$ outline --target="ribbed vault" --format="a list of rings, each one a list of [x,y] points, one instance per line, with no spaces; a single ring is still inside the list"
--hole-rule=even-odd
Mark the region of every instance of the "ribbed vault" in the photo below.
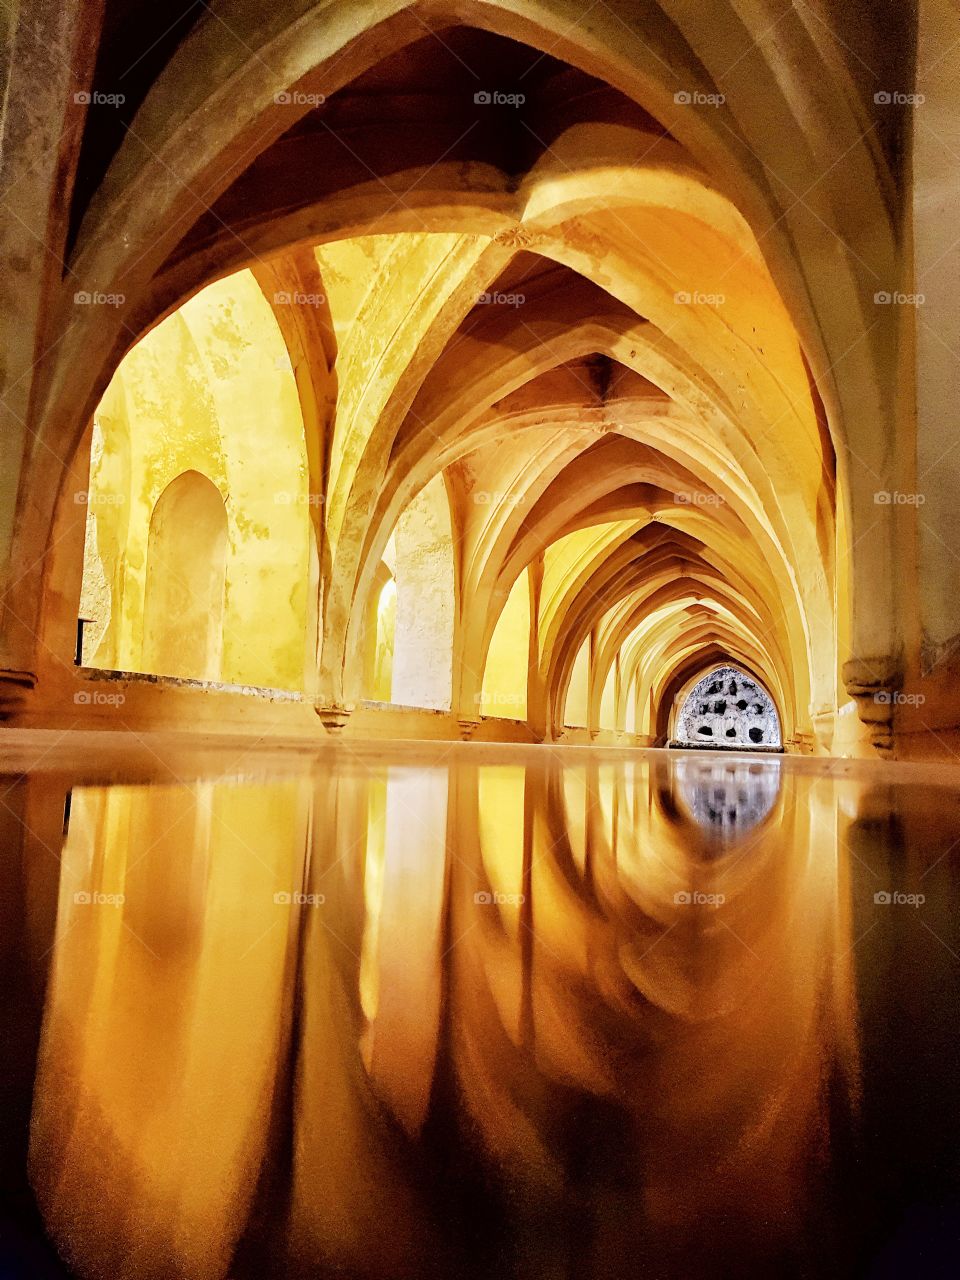
[[[49,312],[31,404],[33,445],[26,451],[10,610],[28,632],[41,596],[30,548],[54,538],[74,462],[126,351],[151,341],[211,281],[252,273],[284,344],[303,423],[310,589],[302,687],[340,724],[369,694],[371,611],[410,505],[441,479],[451,515],[443,571],[454,584],[450,714],[469,725],[478,715],[492,643],[509,600],[528,600],[525,720],[535,737],[559,737],[570,724],[651,742],[664,738],[663,707],[698,666],[722,657],[755,674],[777,699],[787,741],[808,745],[846,700],[840,667],[852,655],[896,652],[899,624],[893,594],[861,593],[896,532],[871,497],[890,462],[893,313],[865,312],[867,294],[897,273],[896,137],[871,125],[869,103],[811,4],[780,16],[775,58],[760,13],[748,21],[734,3],[598,5],[587,23],[574,0],[322,4],[277,0],[268,17],[239,2],[187,24],[109,154],[82,153],[64,240],[69,272]],[[77,311],[73,295],[83,289],[118,295],[118,305]],[[64,557],[47,557],[45,572],[72,581]],[[586,703],[569,722],[573,696]]]

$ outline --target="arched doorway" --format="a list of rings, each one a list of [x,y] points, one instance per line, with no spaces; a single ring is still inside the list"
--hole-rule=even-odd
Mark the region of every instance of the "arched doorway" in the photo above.
[[[780,719],[772,699],[759,682],[738,668],[727,664],[712,669],[694,685],[680,707],[671,745],[689,747],[783,750]]]
[[[362,645],[364,693],[367,699],[409,707],[450,710],[451,700],[455,604],[456,596],[452,529],[448,496],[442,475],[436,475],[402,511],[375,572],[363,620],[366,635]]]
[[[391,699],[395,640],[397,597],[396,581],[388,566],[381,561],[368,604],[364,636],[364,696],[373,701],[389,703]]]
[[[174,479],[159,497],[150,520],[147,557],[141,669],[152,674],[211,680],[220,677],[228,518],[219,489],[201,473],[190,470]]]

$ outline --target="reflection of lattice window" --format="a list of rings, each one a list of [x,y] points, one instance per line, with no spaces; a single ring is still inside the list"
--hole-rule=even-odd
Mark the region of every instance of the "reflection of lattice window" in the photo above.
[[[685,700],[677,719],[676,744],[686,746],[780,749],[782,744],[779,717],[769,694],[751,677],[733,666],[723,666],[714,669],[698,681]]]
[[[687,756],[678,761],[674,777],[678,796],[682,806],[698,825],[723,841],[733,840],[759,825],[771,812],[779,794],[781,783],[779,758],[763,761],[730,758],[712,758]]]

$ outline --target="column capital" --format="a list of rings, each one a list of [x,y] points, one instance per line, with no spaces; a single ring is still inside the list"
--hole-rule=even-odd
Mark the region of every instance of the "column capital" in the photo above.
[[[880,755],[890,755],[893,748],[894,713],[898,694],[903,684],[903,665],[901,655],[881,655],[876,657],[864,658],[853,657],[843,664],[842,677],[848,696],[855,701],[859,717],[870,733],[871,744]]]
[[[17,714],[23,707],[26,697],[36,684],[37,678],[33,672],[0,667],[0,722],[8,719]]]

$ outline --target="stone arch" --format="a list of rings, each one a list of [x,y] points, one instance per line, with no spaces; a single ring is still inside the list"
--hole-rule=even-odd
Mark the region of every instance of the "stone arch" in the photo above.
[[[697,490],[702,484],[717,490],[718,529],[725,512],[741,517],[740,534],[748,531],[762,552],[764,577],[772,574],[789,631],[792,661],[797,674],[798,715],[807,716],[810,704],[830,706],[836,694],[835,639],[832,617],[833,536],[818,546],[812,516],[818,498],[809,476],[805,476],[804,498],[791,507],[793,479],[785,468],[783,445],[764,435],[758,418],[752,434],[722,409],[720,396],[707,414],[703,382],[696,391],[692,371],[685,372],[691,402],[675,408],[666,437],[663,417],[650,414],[646,404],[620,401],[609,411],[587,407],[581,414],[596,419],[598,432],[612,423],[629,438],[609,443],[626,456],[638,440],[665,451],[658,464],[673,487]],[[559,511],[577,519],[574,506],[591,491],[599,498],[612,484],[606,471],[584,472],[581,482],[541,499],[546,511],[535,511],[538,489],[567,464],[582,469],[582,423],[555,410],[534,461],[521,458],[515,478],[501,468],[509,450],[487,451],[492,467],[502,469],[488,476],[491,488],[505,490],[510,501],[469,512],[464,534],[464,584],[472,600],[478,589],[490,603],[486,636],[468,636],[470,647],[481,654],[517,574],[527,562],[521,548],[542,549],[548,521],[560,528]],[[455,378],[444,374],[443,356],[424,384],[381,487],[374,518],[367,521],[368,564],[375,564],[379,547],[407,493],[428,475],[509,431],[511,440],[538,427],[537,415],[481,410],[504,382],[506,361],[491,359],[487,350],[485,367],[476,363]],[[652,326],[635,323],[619,335],[609,322],[544,339],[544,350],[536,351],[530,303],[516,329],[524,344],[516,353],[520,397],[533,379],[572,355],[592,350],[608,352],[628,366],[639,352],[647,359],[652,344],[640,332]],[[676,520],[703,536],[709,531],[700,508],[684,493],[688,505],[677,507]],[[724,448],[742,460],[747,475],[733,475],[720,465]],[[809,470],[815,481],[830,474],[831,458],[817,458]],[[822,554],[822,573],[804,575],[798,568]],[[472,425],[464,429],[462,415],[445,403],[455,395]],[[686,399],[674,386],[679,374],[663,380],[676,397]],[[471,703],[475,691],[464,687],[464,705]],[[509,542],[523,522],[523,541]],[[327,626],[333,636],[343,636],[331,619]],[[461,337],[455,347],[461,357],[466,343]],[[357,506],[369,515],[369,502]]]

